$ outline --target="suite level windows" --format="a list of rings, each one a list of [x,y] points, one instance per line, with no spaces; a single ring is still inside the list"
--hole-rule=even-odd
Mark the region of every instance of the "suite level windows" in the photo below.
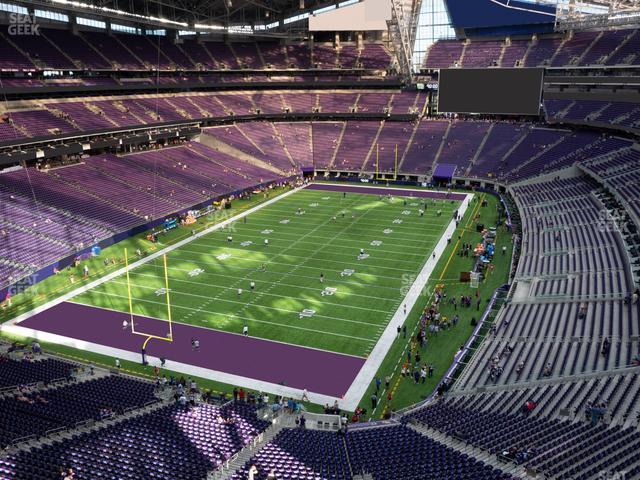
[[[93,19],[85,18],[81,17],[77,17],[76,19],[76,23],[80,25],[83,25],[100,29],[106,29],[106,22],[101,21]]]
[[[141,30],[138,28],[126,25],[114,24],[112,22],[111,26],[111,30],[125,33],[134,34],[141,34]]]
[[[29,13],[27,8],[17,5],[5,3],[0,3],[0,11],[2,11],[24,15],[28,15]]]
[[[35,9],[33,14],[37,17],[43,18],[55,21],[63,22],[68,23],[69,19],[68,15],[61,13],[47,10],[43,10]]]
[[[283,20],[283,24],[288,24],[306,19],[309,17],[309,13],[304,13],[302,14],[286,18]]]

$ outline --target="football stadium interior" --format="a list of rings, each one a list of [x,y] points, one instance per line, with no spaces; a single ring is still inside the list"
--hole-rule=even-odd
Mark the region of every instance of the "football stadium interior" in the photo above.
[[[629,0],[0,0],[0,480],[389,480],[640,479],[640,1]]]

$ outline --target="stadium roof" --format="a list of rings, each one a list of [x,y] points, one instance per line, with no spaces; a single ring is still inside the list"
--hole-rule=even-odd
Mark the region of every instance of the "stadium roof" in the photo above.
[[[556,5],[556,29],[561,30],[601,28],[636,25],[640,24],[640,0],[521,0],[528,3]],[[490,0],[501,3],[508,3],[508,0]]]
[[[544,4],[553,5],[563,9],[573,8],[583,12],[600,13],[637,8],[640,4],[640,0],[520,0],[528,3],[537,4]],[[494,0],[504,4],[506,0]]]
[[[143,15],[150,15],[173,20],[198,23],[211,22],[266,22],[299,8],[299,2],[291,0],[131,0],[125,3],[127,11]],[[123,0],[94,0],[94,3],[113,8],[122,8]],[[316,0],[312,3],[320,3]]]
[[[611,27],[636,26],[640,23],[640,0],[563,0],[559,4],[556,21],[556,30],[585,29],[599,29]]]
[[[85,14],[89,13],[113,19],[160,25],[177,28],[191,28],[197,25],[267,25],[280,20],[305,13],[311,13],[328,6],[342,6],[341,4],[358,2],[359,0],[342,1],[330,0],[33,0],[27,1],[23,3],[60,8]]]

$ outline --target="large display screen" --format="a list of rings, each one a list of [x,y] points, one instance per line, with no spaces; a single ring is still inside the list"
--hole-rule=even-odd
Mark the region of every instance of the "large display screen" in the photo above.
[[[445,113],[511,114],[518,115],[538,115],[540,108],[544,70],[540,68],[502,68],[488,69],[456,68],[454,69],[440,69],[439,78],[438,111]]]

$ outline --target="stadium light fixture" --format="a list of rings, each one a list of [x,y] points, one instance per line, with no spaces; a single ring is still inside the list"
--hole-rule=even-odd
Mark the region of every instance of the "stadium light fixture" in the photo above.
[[[198,29],[207,30],[217,30],[215,31],[225,30],[225,27],[222,25],[216,25],[200,24],[196,23],[195,25],[194,23],[194,28]]]

